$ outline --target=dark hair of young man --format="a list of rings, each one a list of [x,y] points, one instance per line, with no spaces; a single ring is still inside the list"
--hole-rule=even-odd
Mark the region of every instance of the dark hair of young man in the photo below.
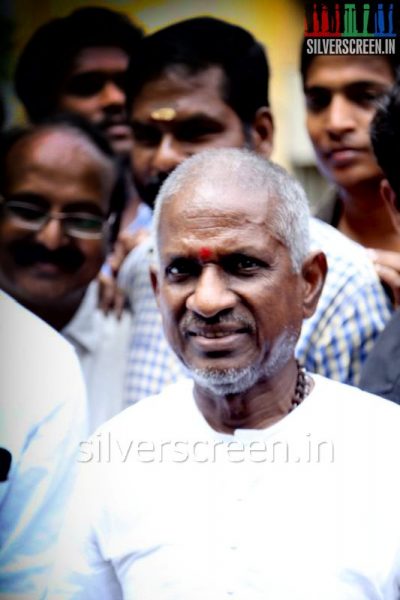
[[[171,67],[178,65],[185,67],[189,75],[195,74],[212,66],[220,66],[225,76],[222,92],[223,99],[237,114],[244,123],[250,123],[259,107],[269,105],[268,93],[269,69],[264,48],[251,34],[240,27],[212,17],[200,17],[179,22],[143,38],[139,52],[132,58],[127,78],[128,107],[146,83],[158,77]]]
[[[58,97],[64,78],[71,67],[74,59],[78,52],[87,47],[116,47],[125,51],[129,56],[133,56],[144,32],[131,22],[127,16],[109,9],[97,7],[86,7],[76,10],[66,17],[53,19],[40,27],[32,36],[23,50],[18,60],[15,73],[15,88],[18,96],[25,107],[29,117],[34,122],[40,121],[56,110]]]
[[[117,176],[112,192],[107,214],[114,216],[110,228],[110,242],[114,242],[118,234],[121,216],[126,202],[126,187],[120,163],[115,156],[108,141],[98,129],[85,119],[75,114],[58,114],[43,120],[39,125],[28,125],[21,127],[15,127],[5,131],[0,134],[0,195],[5,194],[7,189],[7,179],[6,160],[9,153],[16,143],[20,140],[31,135],[36,131],[48,127],[53,127],[57,128],[77,131],[79,135],[85,138],[114,164]]]
[[[396,195],[396,206],[400,211],[400,77],[398,76],[396,83],[382,105],[378,110],[371,124],[371,137],[373,149],[378,163],[384,173]]]

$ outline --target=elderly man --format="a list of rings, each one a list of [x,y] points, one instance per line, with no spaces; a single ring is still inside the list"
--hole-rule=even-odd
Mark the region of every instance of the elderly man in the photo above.
[[[227,147],[248,147],[265,157],[271,156],[273,144],[273,124],[268,96],[269,66],[263,47],[248,31],[223,21],[211,18],[195,18],[164,28],[145,38],[129,72],[131,114],[134,138],[133,167],[135,181],[141,195],[151,204],[164,178],[187,157],[204,149]],[[390,316],[387,301],[366,252],[329,226],[313,218],[311,224],[311,241],[314,248],[322,247],[328,258],[329,271],[325,287],[316,312],[305,324],[296,349],[297,356],[310,370],[347,383],[358,384],[361,367],[377,336]],[[130,256],[122,271],[121,283],[128,291],[134,315],[129,366],[126,384],[126,403],[132,403],[161,390],[166,383],[171,383],[182,375],[182,368],[166,344],[148,276],[149,256],[143,246]]]
[[[99,430],[95,438],[82,450],[81,478],[61,542],[49,598],[100,599],[215,600],[229,597],[278,600],[372,598],[395,600],[400,592],[400,484],[397,475],[400,464],[400,407],[350,387],[310,374],[295,362],[294,351],[303,320],[314,312],[326,273],[325,255],[319,251],[309,252],[309,218],[306,197],[298,184],[280,168],[245,150],[209,150],[187,160],[170,175],[158,195],[155,217],[158,268],[151,273],[168,341],[193,376],[124,411]]]
[[[107,140],[86,121],[75,116],[52,119],[37,126],[18,129],[5,134],[1,141],[0,152],[0,287],[59,332],[74,345],[82,366],[88,391],[91,431],[121,409],[122,395],[130,321],[129,315],[125,313],[119,322],[113,314],[107,317],[97,309],[97,285],[95,280],[103,262],[107,251],[116,234],[123,202],[115,159]]]

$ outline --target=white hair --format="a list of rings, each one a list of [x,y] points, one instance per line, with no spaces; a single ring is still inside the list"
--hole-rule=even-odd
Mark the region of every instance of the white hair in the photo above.
[[[158,234],[163,207],[185,188],[197,180],[228,182],[250,191],[262,190],[266,199],[276,198],[268,227],[274,234],[289,250],[294,271],[300,273],[303,262],[309,251],[310,240],[309,231],[309,208],[305,192],[299,183],[281,167],[257,154],[246,149],[231,149],[221,149],[205,150],[185,160],[170,174],[161,187],[156,199],[154,212],[153,227],[154,245],[157,263],[159,260]]]

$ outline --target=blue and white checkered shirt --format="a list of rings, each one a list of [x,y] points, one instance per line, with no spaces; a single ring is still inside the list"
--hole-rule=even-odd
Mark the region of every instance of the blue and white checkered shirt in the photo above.
[[[364,249],[344,236],[335,229],[312,217],[310,223],[311,249],[322,249],[327,256],[329,269],[324,288],[315,315],[304,322],[302,332],[296,348],[297,357],[307,370],[345,383],[358,384],[362,365],[373,345],[375,339],[390,318],[391,308],[371,262]],[[147,396],[158,393],[164,386],[186,376],[187,372],[170,348],[164,336],[160,316],[151,288],[148,269],[151,259],[151,242],[145,242],[127,257],[121,273],[121,285],[127,290],[133,311],[133,326],[130,347],[130,354],[124,390],[124,405],[131,404]]]

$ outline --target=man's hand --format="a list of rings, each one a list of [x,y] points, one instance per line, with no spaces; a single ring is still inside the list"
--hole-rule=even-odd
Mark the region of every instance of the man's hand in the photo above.
[[[148,230],[144,229],[140,229],[133,234],[126,230],[120,233],[115,243],[113,251],[107,260],[113,274],[117,277],[122,263],[131,250],[140,244],[149,237],[150,234]]]
[[[400,253],[391,251],[376,249],[369,249],[368,252],[374,264],[377,273],[382,283],[390,290],[394,306],[396,307],[400,306]]]
[[[111,272],[108,274],[102,270],[98,276],[99,288],[98,306],[106,315],[112,310],[115,314],[118,320],[121,318],[126,302],[126,295],[124,291],[118,288],[116,279]]]
[[[126,230],[120,233],[114,247],[113,251],[108,257],[106,263],[98,277],[99,285],[99,298],[98,307],[107,315],[110,311],[114,311],[118,319],[122,317],[123,310],[126,304],[126,295],[124,291],[118,287],[117,280],[122,263],[131,250],[148,238],[150,234],[148,230],[142,229],[133,234]]]

